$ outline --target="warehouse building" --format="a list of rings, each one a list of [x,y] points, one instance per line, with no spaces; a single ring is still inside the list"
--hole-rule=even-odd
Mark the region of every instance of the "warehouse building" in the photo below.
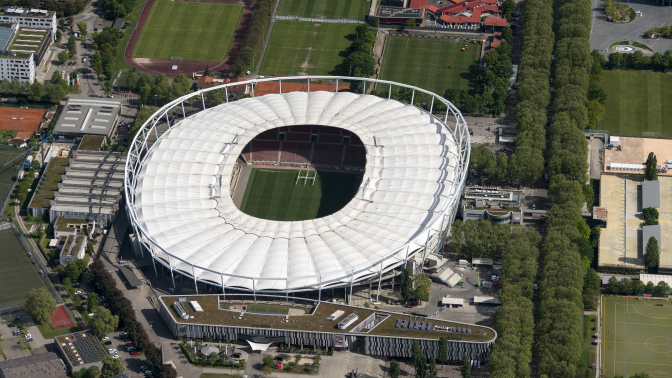
[[[71,98],[66,104],[59,116],[53,131],[55,141],[69,141],[77,139],[87,135],[110,136],[121,114],[121,102],[117,100],[96,98]]]

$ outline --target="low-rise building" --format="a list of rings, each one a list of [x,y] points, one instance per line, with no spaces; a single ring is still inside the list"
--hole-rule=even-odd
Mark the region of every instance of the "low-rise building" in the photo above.
[[[48,352],[4,361],[0,362],[0,378],[66,378],[66,373],[62,361],[56,353]]]
[[[58,120],[53,130],[55,141],[72,141],[83,137],[87,135],[110,136],[114,130],[121,113],[121,104],[120,100],[95,98],[70,98],[58,116]]]
[[[64,357],[64,361],[68,368],[73,371],[77,371],[83,368],[88,368],[95,365],[102,369],[102,360],[109,355],[107,350],[101,344],[97,338],[91,332],[76,332],[74,333],[54,337],[54,341],[57,351]]]
[[[525,197],[523,190],[505,189],[498,187],[466,186],[463,193],[463,197],[461,205],[461,214],[464,221],[469,220],[488,220],[494,224],[522,224],[523,218],[523,205]]]
[[[59,255],[59,263],[63,266],[67,266],[69,262],[81,259],[83,259],[86,251],[86,246],[89,238],[85,235],[72,235],[70,236],[64,237],[65,239],[63,246]]]

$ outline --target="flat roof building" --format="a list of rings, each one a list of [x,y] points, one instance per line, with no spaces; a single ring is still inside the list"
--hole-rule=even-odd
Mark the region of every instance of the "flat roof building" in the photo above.
[[[461,208],[461,214],[464,221],[469,220],[488,220],[494,224],[522,224],[523,220],[523,203],[525,198],[523,190],[503,189],[499,187],[465,186],[462,199]]]
[[[62,378],[66,377],[65,369],[58,355],[52,352],[44,353],[0,362],[0,378]]]
[[[610,136],[610,143],[604,151],[604,172],[617,173],[644,173],[644,165],[648,156],[652,151],[656,155],[658,164],[658,176],[672,176],[672,140],[664,139],[642,138],[622,137]]]
[[[107,351],[93,334],[89,332],[76,332],[74,333],[54,337],[54,342],[58,351],[61,353],[67,366],[73,371],[77,371],[83,368],[87,368],[95,365],[102,369],[102,360],[109,355]]]
[[[658,180],[652,181],[644,181],[642,185],[642,208],[660,208],[660,184]]]
[[[118,120],[121,113],[121,102],[117,100],[93,98],[71,98],[66,104],[59,115],[58,120],[53,130],[56,141],[63,140],[71,140],[82,137],[86,135],[93,135],[110,136]]]

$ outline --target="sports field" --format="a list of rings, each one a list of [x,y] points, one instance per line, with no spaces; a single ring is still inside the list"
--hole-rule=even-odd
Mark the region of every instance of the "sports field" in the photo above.
[[[31,263],[29,258],[11,230],[0,231],[0,260],[3,264],[0,268],[0,307],[7,305],[15,305],[24,300],[26,294],[30,289],[35,288],[44,287],[43,281],[39,276],[35,268]]]
[[[362,174],[318,171],[314,184],[310,184],[312,180],[296,182],[299,170],[292,170],[257,168],[253,168],[249,180],[241,206],[241,211],[258,218],[281,221],[296,221],[319,218],[332,214],[339,210],[349,202],[357,191],[362,179]],[[310,171],[308,174],[311,178],[317,171]],[[304,176],[309,171],[303,170],[300,175]]]
[[[169,59],[180,56],[182,60],[191,60],[220,62],[224,61],[227,56],[243,12],[243,5],[238,5],[204,2],[158,0],[153,5],[136,44],[133,53],[133,58],[152,58]]]
[[[295,16],[309,18],[324,18],[335,19],[346,18],[351,19],[364,20],[365,15],[367,15],[371,4],[369,0],[340,0],[336,1],[332,0],[282,0],[277,14],[280,16]]]
[[[443,95],[447,88],[472,89],[474,80],[478,74],[478,62],[480,58],[481,45],[462,40],[429,38],[391,37],[387,40],[385,48],[380,76],[381,79],[405,83],[412,83],[421,88]],[[465,44],[469,45],[467,51],[460,51]]]
[[[634,137],[672,138],[672,90],[672,75],[660,73],[644,73],[636,71],[616,71],[604,70],[602,76],[602,85],[608,97],[604,106],[605,114],[599,124],[598,129],[608,130],[612,135]]]
[[[660,378],[672,378],[672,302],[667,300],[603,297],[602,320],[602,372],[606,377],[613,377],[617,375],[629,377],[636,373],[647,372],[651,377]]]
[[[6,196],[10,194],[9,191],[17,172],[17,165],[23,164],[26,158],[19,158],[19,155],[26,151],[22,149],[14,148],[11,150],[0,150],[0,207],[4,202]],[[8,162],[9,164],[5,166]]]
[[[334,24],[291,21],[276,21],[274,25],[270,40],[260,69],[260,75],[295,75],[299,74],[322,75],[334,74],[336,69],[346,58],[340,54],[348,49],[352,42],[345,37],[355,34],[356,24]]]

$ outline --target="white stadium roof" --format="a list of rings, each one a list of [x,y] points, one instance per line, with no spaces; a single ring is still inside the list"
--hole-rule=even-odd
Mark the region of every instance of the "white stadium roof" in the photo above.
[[[374,96],[350,93],[294,92],[243,99],[204,110],[177,123],[153,145],[137,173],[131,210],[145,242],[151,244],[154,257],[163,264],[199,280],[223,286],[253,290],[295,291],[305,288],[341,286],[388,270],[425,246],[429,236],[434,236],[445,220],[450,223],[458,199],[461,180],[459,142],[442,121],[414,106]],[[292,125],[317,125],[339,127],[356,133],[366,147],[367,161],[361,190],[342,210],[323,218],[293,222],[271,221],[250,216],[238,210],[229,194],[229,184],[236,159],[248,142],[265,130]]]

